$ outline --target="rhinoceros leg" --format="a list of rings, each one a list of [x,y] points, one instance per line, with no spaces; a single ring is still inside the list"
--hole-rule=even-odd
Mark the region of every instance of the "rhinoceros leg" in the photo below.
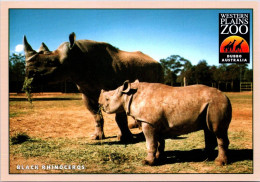
[[[155,165],[156,163],[156,154],[158,147],[158,142],[156,138],[155,129],[154,127],[147,123],[142,122],[142,129],[145,136],[147,149],[147,153],[148,153],[146,158],[143,162],[143,164],[148,165]]]
[[[218,156],[215,160],[215,164],[218,165],[223,166],[221,165],[226,165],[228,163],[227,154],[229,144],[229,140],[227,134],[227,132],[219,134],[217,134],[218,151]]]
[[[120,131],[118,135],[118,140],[122,142],[129,142],[133,140],[133,136],[129,129],[127,120],[127,116],[125,112],[121,112],[123,113],[117,113],[115,119],[119,127]]]
[[[156,159],[160,160],[165,158],[166,157],[164,152],[165,146],[165,142],[164,138],[160,137],[158,139],[158,149],[156,153]]]
[[[88,94],[83,94],[82,97],[85,105],[88,110],[90,111],[94,118],[95,122],[95,133],[91,135],[91,139],[96,140],[101,140],[102,138],[104,139],[105,137],[103,129],[104,123],[103,117],[101,112],[99,112],[99,108],[97,98],[95,102],[95,99],[92,99],[96,97],[91,97],[91,98],[86,95]]]
[[[215,104],[209,105],[209,108],[207,116],[207,121],[209,128],[211,128],[217,139],[218,149],[218,155],[216,159],[215,160],[215,164],[218,165],[226,165],[228,162],[227,153],[229,144],[228,133],[228,127],[231,120],[232,114],[231,106],[229,102],[229,100],[227,100],[226,107],[222,107],[222,109],[219,109],[219,105]]]
[[[217,142],[216,135],[207,128],[204,129],[205,145],[205,150],[207,157],[207,159],[212,160],[213,160],[214,155],[213,157],[213,155],[214,151],[217,146]]]

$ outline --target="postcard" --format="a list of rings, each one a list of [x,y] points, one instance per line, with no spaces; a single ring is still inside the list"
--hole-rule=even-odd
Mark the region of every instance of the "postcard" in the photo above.
[[[18,1],[1,1],[1,181],[91,181],[168,181],[219,180],[259,181],[259,147],[257,143],[259,136],[258,111],[257,113],[258,99],[259,37],[257,33],[259,25],[259,2],[253,1],[125,1],[54,1],[50,2]]]

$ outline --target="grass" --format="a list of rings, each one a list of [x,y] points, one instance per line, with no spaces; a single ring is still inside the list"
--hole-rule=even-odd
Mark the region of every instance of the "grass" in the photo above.
[[[10,151],[10,173],[86,173],[90,174],[117,173],[123,174],[170,173],[224,173],[249,174],[253,173],[252,129],[252,95],[245,93],[227,93],[232,102],[233,110],[233,118],[229,129],[230,149],[230,164],[226,166],[222,167],[215,166],[214,161],[206,161],[203,149],[204,147],[204,136],[203,131],[200,131],[180,136],[174,139],[166,139],[166,148],[167,160],[163,164],[151,167],[142,165],[142,161],[146,156],[146,148],[145,141],[125,145],[117,142],[116,136],[118,128],[114,120],[114,115],[110,115],[104,114],[105,124],[105,133],[108,138],[100,141],[92,141],[89,136],[94,130],[93,118],[85,108],[79,94],[55,95],[40,95],[34,96],[33,107],[24,99],[19,99],[25,96],[12,96],[10,100]],[[84,169],[74,169],[45,170],[41,169],[37,170],[17,170],[16,165],[79,165],[84,166]],[[139,133],[140,129],[133,129],[132,133]],[[217,148],[214,153],[217,155]]]
[[[114,171],[118,171],[118,165],[123,165],[127,168],[134,168],[127,164],[139,161],[145,156],[140,155],[140,153],[136,151],[132,153],[131,146],[125,145],[121,145],[113,146],[109,144],[102,145],[99,143],[92,144],[88,144],[83,140],[75,139],[77,140],[65,139],[45,140],[39,139],[35,139],[32,141],[27,141],[20,145],[11,145],[10,150],[10,155],[16,155],[20,156],[26,160],[30,158],[35,158],[39,157],[44,158],[54,159],[66,164],[76,163],[87,167],[92,166],[99,165],[96,168],[97,172],[93,171],[93,173],[100,173],[104,170],[108,170],[108,172]],[[145,154],[145,150],[146,149],[142,148],[142,153]],[[125,150],[127,152],[121,152]]]

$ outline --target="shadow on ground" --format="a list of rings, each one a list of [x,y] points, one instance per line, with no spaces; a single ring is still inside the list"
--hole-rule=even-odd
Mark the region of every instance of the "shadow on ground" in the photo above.
[[[167,164],[187,162],[201,162],[206,160],[207,158],[203,149],[193,149],[195,150],[185,151],[176,150],[174,151],[165,151],[166,157],[167,155],[167,160],[165,160],[163,164]],[[235,150],[231,149],[228,153],[229,163],[232,163],[240,161],[249,160],[253,160],[253,150],[251,149],[241,149]],[[216,149],[212,155],[212,160],[214,160],[217,156],[218,152]]]
[[[167,158],[162,161],[161,161],[159,165],[188,162],[202,162],[206,160],[212,161],[216,158],[218,154],[218,150],[214,150],[214,151],[210,159],[207,159],[204,149],[196,149],[188,151],[179,150],[169,151],[165,151],[165,154]],[[236,149],[232,149],[228,151],[229,164],[230,163],[232,163],[240,161],[249,160],[253,160],[253,150],[251,149],[240,149],[234,150]],[[134,134],[134,140],[127,143],[123,142],[115,141],[98,141],[94,143],[88,145],[105,145],[103,144],[112,145],[120,145],[133,144],[141,142],[144,142],[145,140],[143,133],[141,132],[142,133]],[[178,140],[180,139],[184,139],[187,137],[183,137],[177,136],[172,138]],[[118,136],[111,136],[105,139],[111,138],[115,138]]]
[[[144,142],[145,140],[145,138],[143,132],[141,132],[137,134],[133,134],[133,140],[125,141],[126,142],[120,141],[105,141],[107,140],[100,141],[95,142],[97,143],[93,143],[90,145],[100,145],[104,144],[113,145],[120,145],[133,144],[141,142]],[[175,137],[171,137],[171,139],[177,139],[175,140],[181,139],[185,139],[188,137],[177,136],[173,136]],[[106,137],[105,139],[115,138],[118,136],[108,136],[110,137]]]

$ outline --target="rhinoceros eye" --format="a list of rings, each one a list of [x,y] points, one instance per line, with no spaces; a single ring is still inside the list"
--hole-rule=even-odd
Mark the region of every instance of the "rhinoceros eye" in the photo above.
[[[53,67],[58,66],[59,62],[60,61],[54,60],[48,60],[46,63],[47,66]]]
[[[48,61],[47,64],[47,66],[55,66],[55,65],[54,61]]]

